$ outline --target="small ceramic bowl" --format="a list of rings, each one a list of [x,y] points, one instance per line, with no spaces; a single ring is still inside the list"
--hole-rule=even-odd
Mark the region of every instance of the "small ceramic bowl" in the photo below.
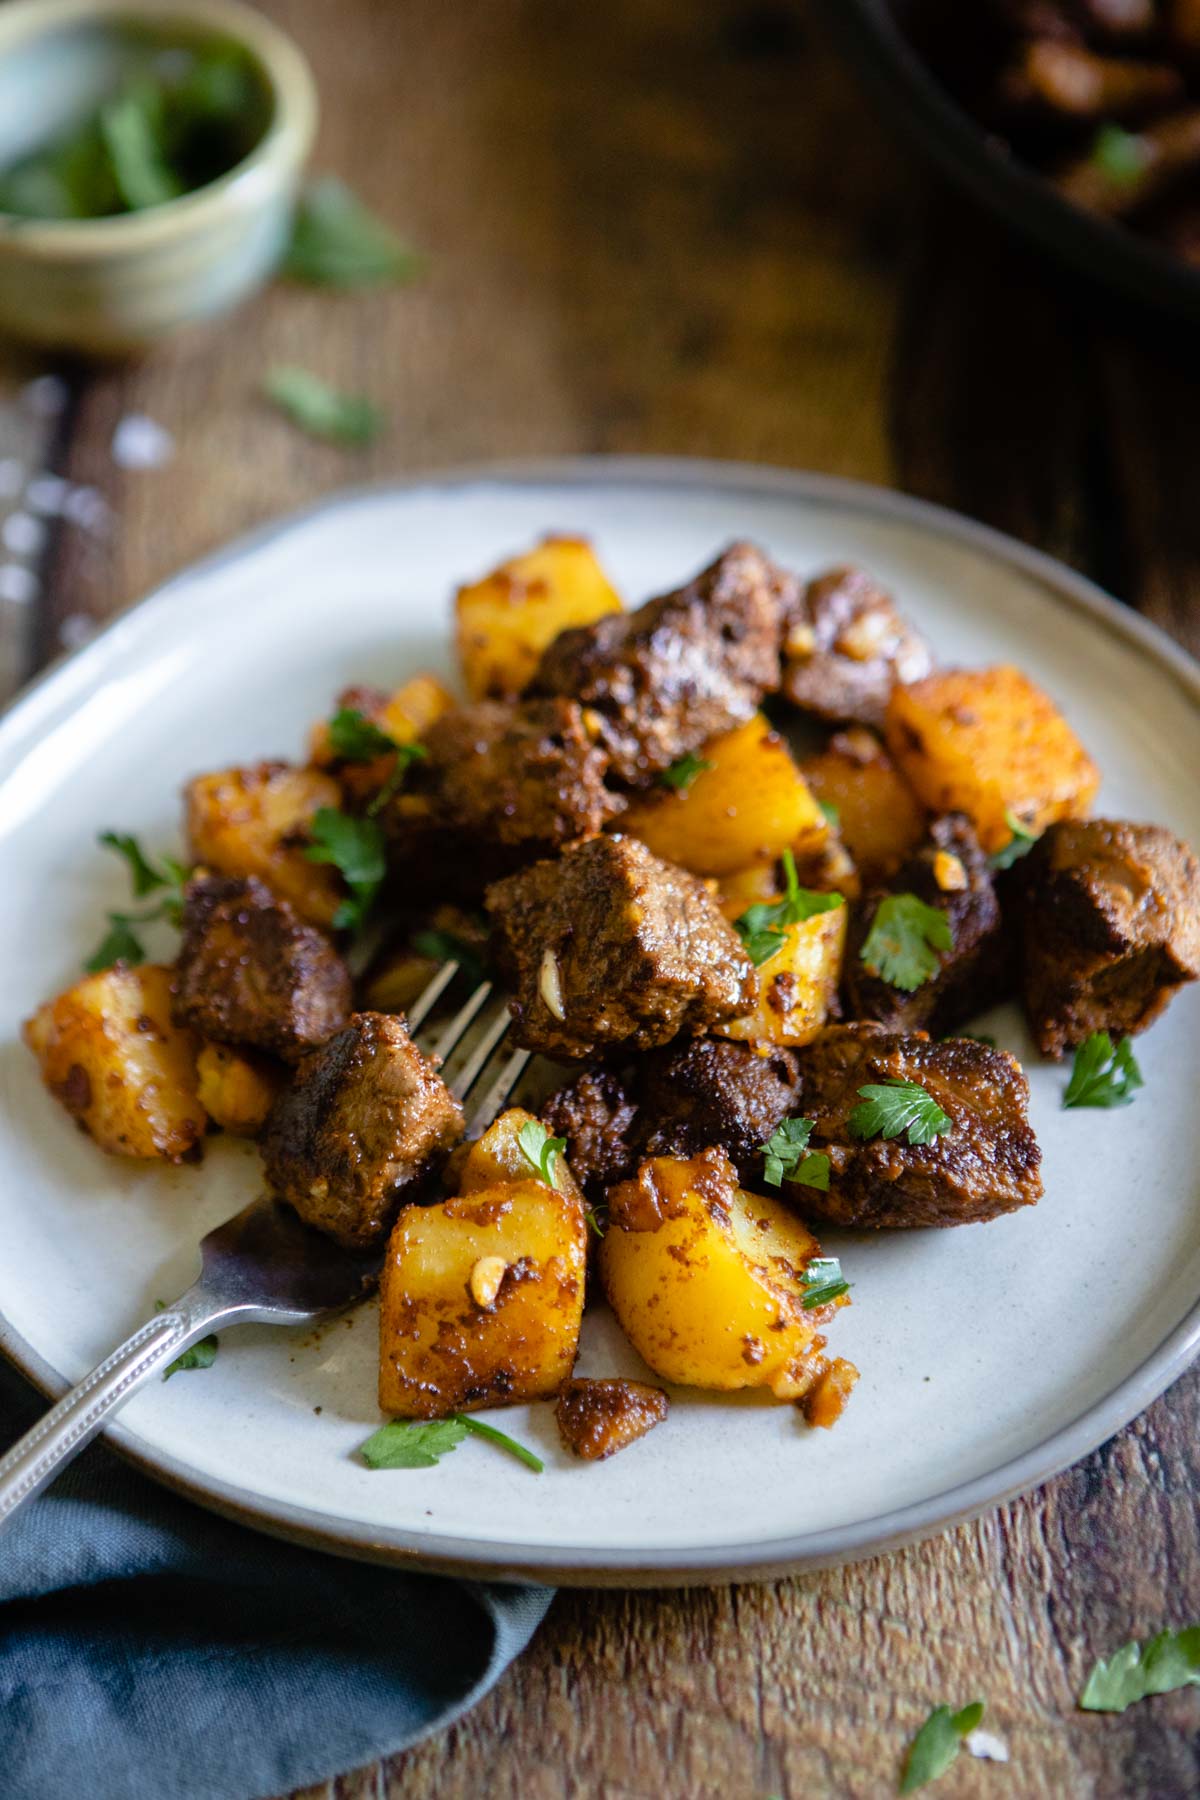
[[[0,169],[11,165],[94,112],[120,78],[124,61],[150,44],[166,49],[235,43],[247,53],[263,89],[263,125],[253,149],[228,172],[197,190],[144,211],[86,220],[44,221],[0,212],[0,331],[44,344],[106,355],[144,348],[181,326],[216,317],[268,279],[286,243],[296,190],[315,133],[317,94],[309,66],[294,44],[260,14],[232,0],[12,0],[0,9]]]

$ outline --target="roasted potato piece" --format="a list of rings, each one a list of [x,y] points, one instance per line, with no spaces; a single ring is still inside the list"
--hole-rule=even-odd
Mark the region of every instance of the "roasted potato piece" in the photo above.
[[[810,1042],[823,1027],[831,1012],[835,1012],[847,928],[848,909],[844,904],[786,927],[786,937],[777,952],[759,967],[759,998],[753,1013],[712,1028],[721,1035],[757,1043],[797,1046]]]
[[[273,1103],[287,1078],[284,1068],[264,1057],[242,1052],[221,1044],[205,1043],[197,1058],[198,1091],[201,1104],[215,1123],[234,1135],[254,1136],[262,1127]]]
[[[40,1007],[24,1025],[24,1039],[39,1061],[46,1086],[102,1149],[116,1154],[178,1162],[200,1158],[207,1117],[198,1095],[197,1035],[172,1021],[171,969],[162,965],[117,966],[87,977]]]
[[[299,768],[278,760],[211,773],[194,778],[185,789],[186,833],[193,861],[229,876],[257,876],[310,923],[329,927],[343,897],[341,877],[330,865],[311,862],[306,855],[307,833],[313,816],[321,807],[339,808],[342,797],[341,787],[331,776],[310,768]]]
[[[500,1182],[434,1205],[403,1207],[389,1240],[381,1280],[379,1404],[385,1413],[429,1419],[453,1412],[547,1398],[556,1395],[570,1375],[576,1353],[584,1298],[587,1230],[581,1203],[537,1179]]]
[[[458,1193],[465,1196],[507,1181],[518,1181],[540,1178],[527,1159],[519,1141],[521,1130],[531,1124],[542,1129],[538,1120],[523,1108],[513,1107],[501,1114],[477,1141],[468,1146],[458,1176]],[[554,1159],[554,1187],[567,1198],[584,1205],[582,1194],[564,1155],[560,1153]]]
[[[710,1148],[694,1159],[653,1158],[643,1164],[637,1177],[610,1190],[608,1227],[600,1247],[600,1269],[607,1297],[625,1333],[649,1367],[669,1382],[719,1390],[764,1386],[780,1400],[799,1400],[822,1372],[820,1331],[846,1297],[814,1310],[804,1309],[804,1269],[820,1248],[801,1221],[778,1200],[740,1190],[734,1169],[723,1151]]]
[[[996,852],[1013,836],[1006,815],[1010,814],[1036,834],[1056,819],[1086,817],[1099,784],[1099,771],[1051,699],[1015,666],[1001,665],[981,670],[943,670],[892,692],[885,732],[889,749],[925,805],[935,813],[961,811],[971,818],[984,851]]]
[[[564,1444],[580,1459],[588,1461],[604,1460],[640,1438],[668,1417],[669,1405],[665,1392],[647,1383],[618,1379],[576,1379],[569,1381],[561,1393],[554,1412]]]
[[[828,822],[807,786],[785,742],[759,713],[742,725],[709,741],[699,752],[705,767],[679,792],[663,786],[633,803],[623,816],[620,830],[639,837],[655,854],[701,875],[724,876],[756,862],[776,858],[789,847],[800,857],[822,845],[829,834]]]
[[[838,833],[866,886],[871,886],[893,872],[922,838],[925,822],[924,808],[875,735],[863,727],[836,734],[822,752],[804,760],[799,767],[816,800],[834,809]]]
[[[604,615],[622,610],[621,599],[608,581],[589,542],[577,537],[548,537],[532,550],[508,560],[479,582],[460,588],[456,598],[456,642],[465,684],[472,700],[519,696],[531,680],[544,649],[565,629],[591,624]]]

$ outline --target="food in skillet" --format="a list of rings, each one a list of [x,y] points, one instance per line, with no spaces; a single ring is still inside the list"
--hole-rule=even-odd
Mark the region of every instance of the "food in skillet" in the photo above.
[[[1044,1053],[1079,1047],[1067,1104],[1127,1099],[1139,1079],[1128,1043],[1200,969],[1200,868],[1166,828],[1088,818],[1099,774],[1065,718],[1020,669],[944,670],[887,593],[862,572],[838,568],[804,583],[739,542],[680,588],[627,612],[585,542],[554,537],[460,592],[456,624],[467,702],[424,675],[393,692],[348,688],[312,732],[306,765],[273,761],[196,776],[184,796],[189,867],[149,859],[132,839],[105,838],[128,862],[136,891],[182,930],[174,965],[142,961],[141,916],[116,914],[86,977],[38,1010],[25,1028],[49,1089],[105,1150],[174,1162],[198,1159],[211,1128],[258,1137],[269,1190],[339,1244],[382,1253],[380,1406],[395,1419],[453,1425],[479,1408],[552,1400],[565,1445],[582,1460],[601,1460],[660,1424],[669,1402],[657,1384],[574,1376],[584,1306],[604,1298],[652,1377],[682,1387],[760,1390],[832,1425],[858,1378],[852,1364],[826,1351],[849,1285],[812,1228],[906,1229],[979,1223],[1035,1204],[1043,1189],[1024,1073],[1010,1053],[964,1034],[981,1011],[1020,992]],[[405,1011],[446,958],[460,964],[459,995],[488,969],[510,994],[512,1041],[561,1065],[537,1113],[512,1105],[469,1145],[460,1106],[406,1025]],[[799,762],[779,727],[799,712],[824,741]]]
[[[1041,172],[1072,204],[1148,238],[1188,263],[1200,266],[1200,8],[1191,0],[988,0],[984,5],[964,7],[951,0],[905,0],[894,8],[903,30],[951,93],[986,128],[989,138]]]

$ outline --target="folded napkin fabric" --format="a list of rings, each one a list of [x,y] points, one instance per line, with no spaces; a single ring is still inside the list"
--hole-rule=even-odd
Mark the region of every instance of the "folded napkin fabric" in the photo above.
[[[0,1532],[0,1795],[9,1800],[217,1800],[252,1800],[286,1793],[404,1748],[470,1709],[525,1646],[547,1610],[551,1590],[455,1580],[346,1561],[274,1541],[209,1514],[141,1477],[101,1445],[94,1445]],[[0,1363],[0,1452],[35,1421],[47,1403]]]

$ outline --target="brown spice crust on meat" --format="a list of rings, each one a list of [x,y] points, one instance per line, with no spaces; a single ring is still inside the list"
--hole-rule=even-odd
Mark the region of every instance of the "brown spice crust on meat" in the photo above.
[[[556,1404],[555,1415],[564,1444],[577,1456],[585,1460],[603,1460],[631,1444],[667,1418],[669,1408],[666,1393],[651,1384],[617,1378],[605,1379],[576,1378],[567,1383]]]

